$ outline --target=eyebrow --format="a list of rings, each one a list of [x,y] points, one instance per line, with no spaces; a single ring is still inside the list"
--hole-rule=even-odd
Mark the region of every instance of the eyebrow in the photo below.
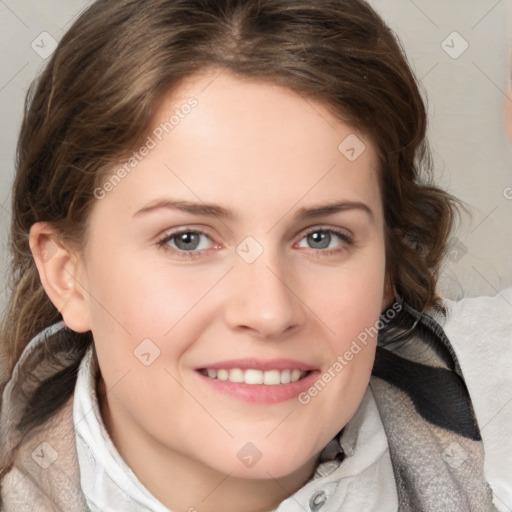
[[[136,212],[133,217],[137,217],[163,209],[177,210],[196,215],[205,216],[223,219],[234,219],[235,215],[232,211],[214,204],[198,203],[194,203],[186,201],[180,201],[168,199],[161,199],[149,204]],[[302,207],[294,214],[294,219],[298,221],[333,215],[340,212],[352,210],[359,210],[364,212],[369,216],[371,220],[374,220],[374,214],[370,207],[364,203],[356,201],[341,201],[309,208]]]

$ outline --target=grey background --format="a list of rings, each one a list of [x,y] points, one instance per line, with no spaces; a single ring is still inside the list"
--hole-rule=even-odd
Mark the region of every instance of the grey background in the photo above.
[[[439,291],[451,299],[464,296],[493,295],[512,283],[512,151],[504,129],[504,105],[507,100],[508,88],[509,66],[510,0],[372,0],[373,4],[399,36],[427,96],[430,118],[429,137],[434,155],[437,182],[467,204],[473,216],[462,223],[452,240],[450,253],[443,270]],[[23,111],[24,97],[30,82],[45,64],[44,52],[50,48],[52,38],[58,41],[72,21],[89,2],[82,0],[0,0],[0,48],[2,59],[0,74],[0,105],[2,122],[0,128],[0,278],[0,308],[6,301],[4,286],[7,260],[6,247],[10,217],[10,191],[14,168],[15,145]]]

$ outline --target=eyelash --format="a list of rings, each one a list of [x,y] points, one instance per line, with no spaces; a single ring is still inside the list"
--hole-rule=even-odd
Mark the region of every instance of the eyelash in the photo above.
[[[182,229],[166,234],[163,238],[158,241],[156,245],[164,251],[168,251],[182,258],[189,259],[194,259],[200,257],[203,250],[186,251],[170,247],[168,243],[174,238],[182,234],[192,234],[203,235],[211,240],[210,236],[200,230],[188,229]],[[317,227],[306,232],[301,238],[301,240],[314,233],[327,233],[336,235],[347,245],[353,245],[353,238],[347,232],[333,228]],[[310,249],[316,253],[314,254],[327,256],[336,255],[342,252],[343,248],[339,248],[337,249]]]

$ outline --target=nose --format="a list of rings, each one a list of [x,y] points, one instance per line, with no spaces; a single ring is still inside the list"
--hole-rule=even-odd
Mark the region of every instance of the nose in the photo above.
[[[270,255],[267,250],[256,261],[249,263],[240,258],[236,263],[234,268],[230,274],[230,290],[225,309],[225,319],[230,328],[242,332],[246,332],[263,339],[276,339],[296,331],[303,323],[305,319],[304,303],[300,299],[299,282],[293,278],[291,270],[288,266],[287,272],[283,271],[284,264],[279,261],[279,257]]]

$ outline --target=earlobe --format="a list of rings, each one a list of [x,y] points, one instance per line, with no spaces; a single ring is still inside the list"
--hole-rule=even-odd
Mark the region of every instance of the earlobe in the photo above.
[[[40,222],[33,225],[30,230],[29,245],[44,289],[49,298],[61,314],[66,325],[71,329],[77,332],[85,332],[90,330],[88,303],[88,296],[81,282],[81,264],[77,254],[67,247],[60,238],[57,231],[49,224]]]

